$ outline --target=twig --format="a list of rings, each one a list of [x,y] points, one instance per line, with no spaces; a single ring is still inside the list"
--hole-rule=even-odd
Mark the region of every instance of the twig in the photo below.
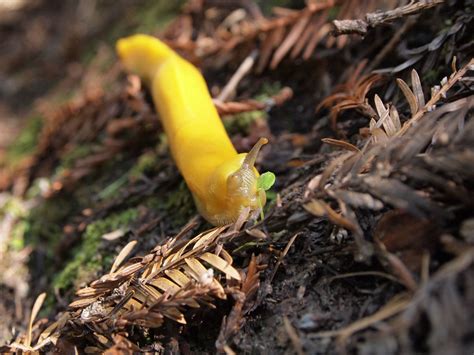
[[[315,334],[316,336],[321,337],[334,337],[336,336],[342,339],[346,339],[355,333],[362,330],[367,328],[376,323],[382,321],[395,315],[401,312],[407,308],[410,303],[410,299],[407,297],[403,297],[399,298],[395,295],[395,299],[387,304],[379,310],[373,314],[364,318],[358,320],[344,328],[336,330],[327,331],[323,331]]]
[[[253,50],[245,59],[218,96],[217,100],[224,102],[230,97],[235,90],[237,86],[244,76],[249,73],[253,66],[256,58],[258,54],[258,50]]]
[[[386,257],[388,262],[396,275],[400,278],[399,282],[401,283],[411,291],[414,291],[419,287],[413,276],[405,264],[401,261],[399,257],[386,251]]]
[[[429,271],[431,257],[429,252],[425,251],[422,256],[421,271],[421,285],[426,285],[429,280],[430,276],[430,269]]]
[[[369,29],[405,16],[413,15],[442,3],[444,3],[444,0],[421,0],[417,2],[412,2],[406,5],[384,12],[375,12],[366,14],[365,19],[345,20],[334,20],[332,24],[334,28],[333,33],[336,36],[347,34],[358,34],[362,36],[366,35]]]
[[[361,36],[365,36],[367,32],[368,28],[367,22],[361,19],[356,19],[354,20],[334,20],[332,23],[334,29],[332,33],[333,35],[337,36],[345,34],[357,34]]]
[[[359,272],[354,272],[343,274],[336,275],[328,279],[328,283],[338,279],[342,279],[350,277],[369,276],[377,276],[385,278],[394,282],[400,283],[400,280],[399,280],[391,275],[386,273],[375,271],[363,271]]]

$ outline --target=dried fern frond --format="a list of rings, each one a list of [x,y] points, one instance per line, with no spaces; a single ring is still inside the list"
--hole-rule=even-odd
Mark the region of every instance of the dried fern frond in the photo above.
[[[460,178],[465,179],[472,175],[471,169],[466,169],[471,163],[470,153],[465,152],[466,144],[455,143],[455,132],[465,125],[467,114],[474,104],[472,95],[444,105],[436,107],[439,101],[455,83],[459,81],[474,64],[474,60],[470,60],[460,71],[455,71],[431,97],[426,101],[418,74],[413,69],[411,87],[402,80],[397,81],[410,109],[411,118],[402,126],[397,108],[391,104],[385,104],[379,96],[375,95],[373,108],[374,116],[370,121],[370,137],[361,149],[342,141],[330,140],[324,141],[345,150],[327,166],[323,173],[310,180],[305,195],[311,201],[305,205],[306,210],[315,216],[324,217],[341,228],[351,231],[357,244],[358,255],[366,258],[370,256],[354,209],[370,209],[376,211],[387,205],[405,211],[411,215],[421,219],[436,216],[436,218],[450,218],[436,202],[426,196],[430,194],[430,184],[443,191],[448,191],[451,199],[453,193],[459,200],[464,201],[463,193],[459,191],[454,192],[441,184],[449,176],[454,181]],[[441,158],[430,149],[427,155],[427,146],[439,144],[446,146],[449,141],[454,146],[442,153],[445,157]],[[414,188],[405,182],[407,176],[424,181],[428,186],[425,190],[421,187]],[[470,125],[457,135],[463,136],[472,134],[472,120]],[[390,261],[398,265],[393,267],[400,269],[401,264],[391,256]],[[414,286],[408,279],[403,279],[403,284]],[[417,158],[423,152],[423,163],[418,162]],[[438,191],[437,198],[444,195]]]
[[[455,65],[456,58],[454,58],[453,63],[454,70],[449,79],[444,80],[441,86],[431,91],[431,98],[426,102],[422,87],[421,81],[416,70],[411,71],[411,87],[403,80],[397,77],[397,83],[405,98],[410,108],[411,117],[402,127],[400,121],[399,114],[395,106],[383,104],[382,100],[376,95],[374,99],[378,121],[371,120],[370,126],[370,130],[373,135],[375,140],[387,140],[387,137],[404,134],[408,128],[416,123],[427,113],[433,110],[440,99],[444,97],[449,89],[459,81],[474,64],[474,59],[472,59],[461,69],[457,72]],[[384,130],[380,131],[382,125]]]
[[[44,126],[39,135],[39,141],[34,153],[21,167],[20,171],[13,171],[9,179],[14,179],[22,182],[22,187],[17,189],[18,194],[23,194],[34,180],[38,177],[50,173],[54,178],[42,194],[48,197],[65,189],[71,189],[75,183],[89,175],[119,152],[150,143],[154,140],[153,135],[160,127],[159,122],[144,99],[141,91],[139,78],[131,76],[129,84],[118,92],[106,94],[101,90],[90,91],[58,108],[53,109],[43,108],[43,113],[45,120]],[[66,156],[78,147],[87,145],[94,146],[87,155],[74,161],[72,166],[62,170],[55,176],[52,172]],[[0,189],[8,188],[8,180]],[[136,141],[137,135],[143,138]],[[127,135],[122,134],[127,130]]]
[[[151,253],[142,257],[135,257],[123,263],[135,245],[136,241],[129,242],[119,253],[109,273],[84,288],[77,291],[77,299],[70,304],[70,311],[63,313],[59,320],[49,325],[38,338],[35,346],[31,346],[32,341],[31,328],[44,296],[35,304],[26,338],[13,343],[7,348],[29,351],[38,350],[57,340],[63,334],[75,334],[74,329],[90,329],[95,348],[101,351],[121,345],[134,348],[134,344],[120,338],[120,332],[131,325],[149,328],[159,328],[167,318],[180,324],[187,324],[186,312],[203,306],[213,308],[215,299],[226,299],[228,293],[242,292],[249,299],[258,287],[258,275],[254,259],[242,283],[242,273],[232,266],[232,256],[223,248],[221,243],[237,232],[227,226],[214,228],[202,233],[187,241],[180,241],[180,234],[153,249]]]
[[[411,87],[401,78],[396,79],[398,85],[407,102],[410,109],[411,116],[402,128],[399,111],[393,104],[385,104],[377,94],[374,97],[374,102],[373,106],[369,104],[366,96],[372,86],[383,78],[377,74],[372,74],[359,77],[365,64],[361,62],[347,82],[341,85],[329,96],[318,105],[317,110],[326,107],[330,108],[330,113],[332,128],[336,130],[337,119],[339,114],[347,110],[353,109],[370,118],[369,125],[369,131],[375,142],[386,142],[388,138],[405,133],[408,128],[417,122],[428,112],[433,110],[440,99],[444,97],[449,89],[462,79],[465,74],[474,64],[474,59],[472,59],[460,70],[454,70],[449,79],[444,80],[440,86],[432,89],[431,98],[426,101],[419,75],[415,69],[411,70]]]
[[[77,292],[78,298],[69,306],[73,309],[69,323],[86,324],[93,326],[100,325],[101,329],[96,329],[96,333],[105,335],[112,327],[117,331],[131,325],[153,328],[160,327],[166,318],[181,324],[186,324],[186,311],[204,306],[213,307],[214,299],[226,299],[227,295],[226,287],[231,289],[240,285],[241,275],[232,265],[232,257],[222,248],[216,253],[216,242],[225,238],[227,227],[219,227],[200,234],[186,242],[182,242],[176,237],[157,247],[149,254],[143,257],[136,257],[119,266],[131,247],[127,245],[120,253],[110,273],[93,282],[87,287]]]

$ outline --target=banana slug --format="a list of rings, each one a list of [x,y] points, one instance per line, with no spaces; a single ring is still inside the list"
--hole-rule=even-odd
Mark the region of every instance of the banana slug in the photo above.
[[[137,74],[149,88],[169,142],[171,153],[175,162],[192,194],[199,213],[213,225],[224,225],[235,221],[246,207],[254,211],[262,208],[266,201],[266,190],[273,184],[274,176],[271,172],[260,175],[254,167],[260,148],[267,143],[267,138],[261,138],[249,152],[238,154],[229,138],[210,96],[205,80],[197,68],[181,57],[164,43],[153,37],[140,34],[117,40],[116,50],[126,70]],[[271,183],[260,183],[265,174],[271,174]]]

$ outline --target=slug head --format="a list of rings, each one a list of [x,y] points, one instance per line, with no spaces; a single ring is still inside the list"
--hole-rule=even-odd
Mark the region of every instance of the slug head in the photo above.
[[[265,138],[261,138],[251,150],[248,154],[239,154],[232,158],[227,160],[216,168],[210,178],[206,192],[202,197],[197,194],[194,194],[197,207],[202,216],[215,225],[224,225],[236,221],[246,207],[253,211],[261,211],[266,202],[266,192],[273,184],[275,177],[273,173],[269,172],[260,175],[254,166],[258,154],[262,146],[269,141]]]
[[[262,146],[269,141],[265,138],[260,138],[259,140],[246,156],[240,168],[228,176],[227,181],[227,196],[232,204],[244,207],[249,207],[253,210],[263,207],[266,202],[266,196],[265,191],[258,186],[259,175],[254,166],[259,152]]]

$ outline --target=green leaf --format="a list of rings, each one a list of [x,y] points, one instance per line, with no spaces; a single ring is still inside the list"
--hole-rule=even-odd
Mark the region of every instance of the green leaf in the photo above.
[[[261,188],[265,190],[266,191],[270,189],[274,184],[276,179],[275,174],[271,172],[266,172],[259,176],[259,177],[257,181],[257,188]]]

